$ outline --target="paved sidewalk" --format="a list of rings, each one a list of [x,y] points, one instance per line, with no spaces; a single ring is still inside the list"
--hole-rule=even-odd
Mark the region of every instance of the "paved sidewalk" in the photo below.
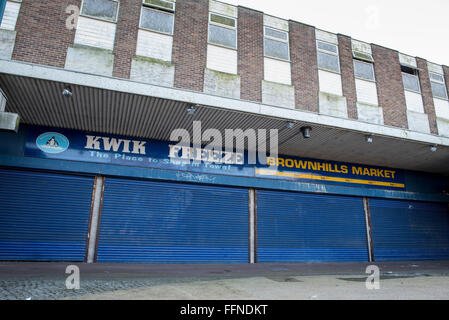
[[[262,299],[449,299],[449,260],[440,262],[409,262],[375,263],[381,270],[380,290],[367,290],[365,286],[367,263],[295,264],[98,264],[0,262],[0,299],[182,299],[215,299],[219,300]],[[66,267],[72,264],[79,266],[81,281],[79,290],[69,290],[65,288]]]

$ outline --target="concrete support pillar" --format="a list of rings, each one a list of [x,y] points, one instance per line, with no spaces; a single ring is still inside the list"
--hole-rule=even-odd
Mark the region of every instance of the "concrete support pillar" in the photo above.
[[[20,119],[19,115],[17,114],[5,112],[7,98],[4,92],[0,89],[0,131],[10,131],[17,132],[18,130]]]

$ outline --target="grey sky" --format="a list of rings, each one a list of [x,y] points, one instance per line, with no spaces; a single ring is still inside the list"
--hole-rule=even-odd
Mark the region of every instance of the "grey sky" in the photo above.
[[[248,0],[222,0],[227,3],[244,6],[264,12],[285,19],[290,19],[309,24],[321,29],[335,33],[341,33],[362,41],[374,43],[397,50],[403,53],[424,58],[435,63],[449,65],[449,19],[447,15],[449,11],[449,0],[378,0],[374,1],[348,0]]]

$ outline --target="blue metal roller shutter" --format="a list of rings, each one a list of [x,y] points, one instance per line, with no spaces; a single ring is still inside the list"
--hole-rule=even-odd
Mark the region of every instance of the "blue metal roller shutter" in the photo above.
[[[432,260],[444,260],[449,259],[449,216],[448,205],[435,203],[377,199],[370,199],[370,208],[372,229],[374,256],[376,261],[409,261]]]
[[[84,261],[89,221],[93,182],[93,178],[81,177],[38,172],[7,170],[0,169],[0,260],[41,261]]]
[[[367,239],[363,203],[362,198],[288,192],[270,191],[257,191],[257,262],[297,262],[368,261]]]
[[[97,262],[177,263],[248,263],[248,191],[244,189],[150,181],[131,180],[106,178],[97,254]]]

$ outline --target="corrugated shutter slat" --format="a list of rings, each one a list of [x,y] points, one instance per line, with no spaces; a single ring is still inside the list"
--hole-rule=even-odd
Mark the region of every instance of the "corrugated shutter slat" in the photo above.
[[[365,222],[364,217],[363,202],[361,198],[273,191],[257,191],[257,252],[258,262],[283,262],[342,261],[367,261],[368,257]]]
[[[248,191],[244,189],[150,181],[146,181],[106,178],[97,257],[98,262],[178,263],[222,262],[235,263],[248,263]]]
[[[93,178],[72,176],[37,172],[9,170],[0,169],[0,260],[56,261],[83,261],[85,256],[93,183]]]
[[[377,199],[370,199],[370,207],[372,226],[374,255],[376,261],[409,261],[432,260],[445,260],[449,259],[449,213],[447,204],[393,200]]]

